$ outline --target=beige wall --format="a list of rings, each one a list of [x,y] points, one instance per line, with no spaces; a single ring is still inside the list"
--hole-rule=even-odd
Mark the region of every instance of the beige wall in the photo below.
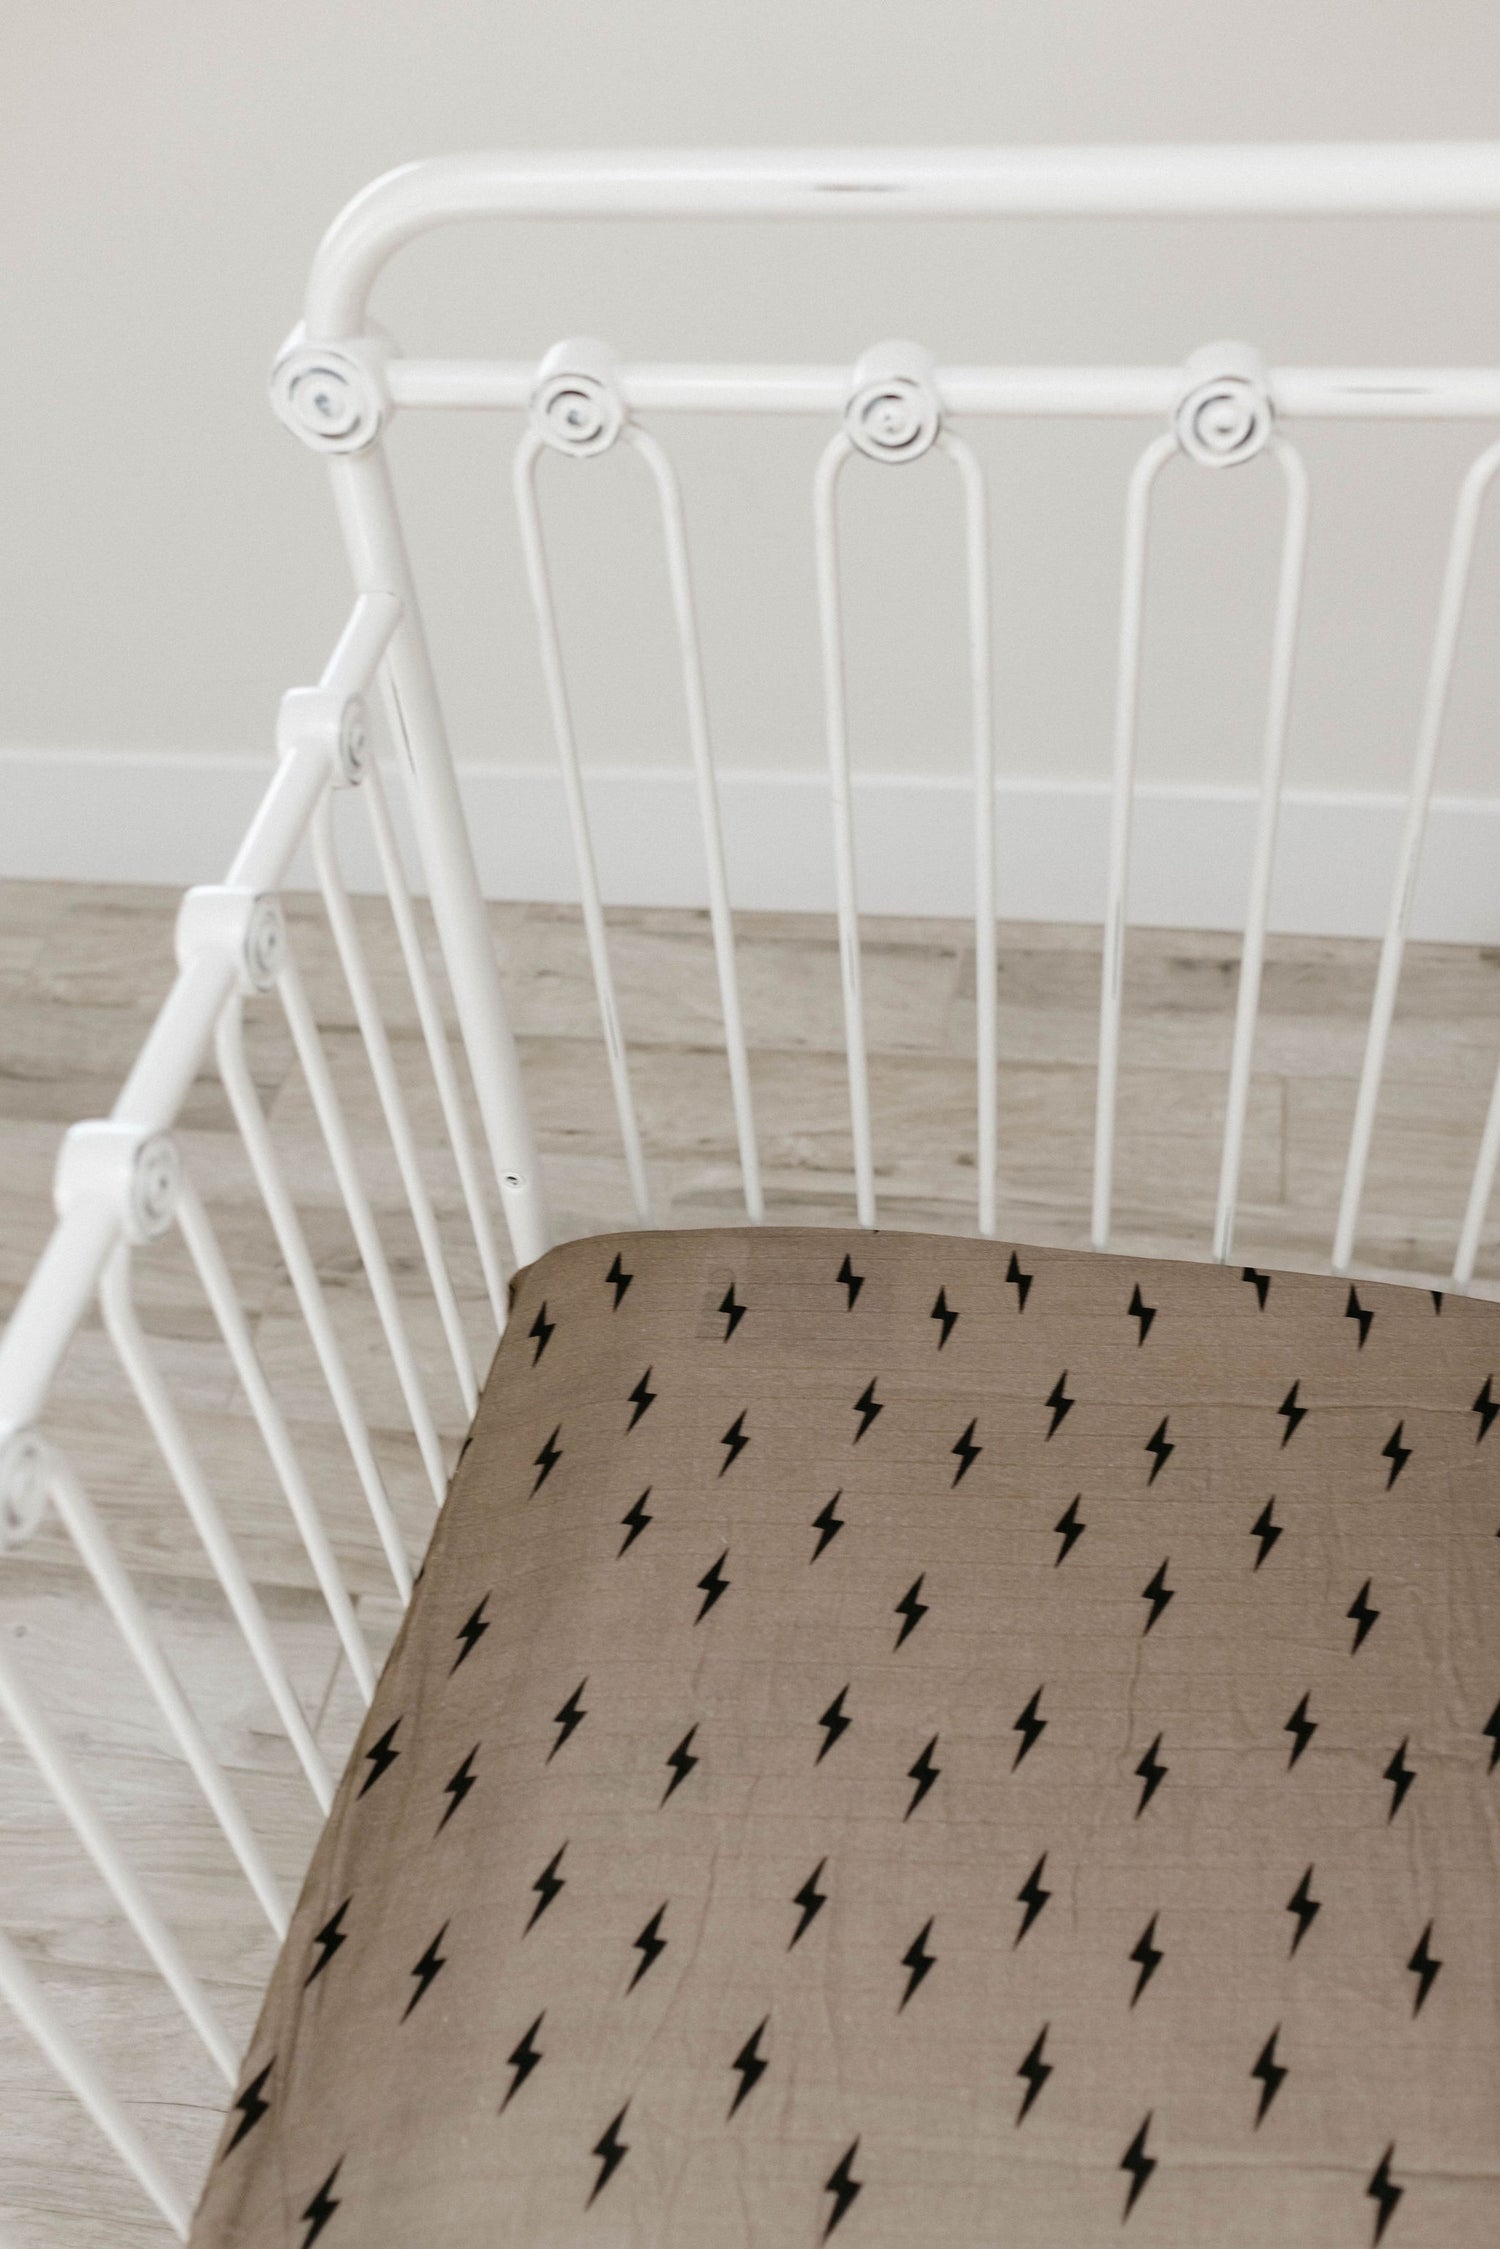
[[[1500,136],[1500,6],[1466,0],[764,0],[13,0],[0,19],[0,159],[8,343],[0,361],[3,608],[0,745],[230,752],[263,745],[280,688],[315,669],[346,603],[320,468],[270,419],[263,382],[323,223],[366,178],[415,154],[485,146]],[[409,251],[380,287],[376,310],[409,350],[533,355],[564,333],[602,333],[627,356],[724,355],[851,361],[872,340],[906,332],[950,360],[1177,360],[1202,341],[1240,334],[1280,361],[1500,360],[1500,228],[1497,224],[1163,224],[471,231]],[[1298,682],[1293,781],[1354,790],[1397,786],[1408,755],[1446,515],[1473,431],[1311,432],[1314,499],[1308,643]],[[999,527],[996,583],[1005,765],[1038,777],[1100,774],[1106,752],[1121,493],[1134,432],[986,431]],[[726,763],[804,767],[819,755],[807,475],[822,432],[800,425],[750,432],[686,424],[678,441],[701,577],[713,713]],[[1165,490],[1156,622],[1147,665],[1147,770],[1170,779],[1236,780],[1251,773],[1277,507],[1266,463],[1235,476],[1174,474]],[[396,433],[459,753],[531,762],[548,753],[507,495],[504,434],[488,419],[411,420]],[[859,758],[885,770],[954,769],[962,756],[951,493],[935,460],[902,475],[858,467],[849,523],[878,534],[853,576]],[[655,546],[632,462],[547,463],[579,665],[579,720],[591,758],[657,764],[682,757]],[[1488,538],[1442,785],[1494,795],[1500,531]]]

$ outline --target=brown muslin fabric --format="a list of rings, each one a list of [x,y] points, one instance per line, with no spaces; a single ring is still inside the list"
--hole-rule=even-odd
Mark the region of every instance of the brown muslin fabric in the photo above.
[[[409,1614],[309,1873],[201,2202],[195,2249],[753,2248],[836,2241],[838,2249],[1078,2249],[1122,2237],[1142,2249],[1489,2248],[1500,2238],[1500,1435],[1500,1308],[1425,1291],[929,1237],[770,1230],[629,1235],[571,1243],[528,1269]]]

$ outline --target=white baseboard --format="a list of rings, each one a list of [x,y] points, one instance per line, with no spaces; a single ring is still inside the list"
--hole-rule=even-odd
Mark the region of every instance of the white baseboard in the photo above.
[[[269,775],[261,758],[161,753],[0,750],[0,876],[179,885],[220,878]],[[1403,808],[1397,795],[1295,791],[1284,799],[1272,917],[1274,928],[1304,934],[1376,936],[1383,925]],[[1251,789],[1148,784],[1137,801],[1130,913],[1133,922],[1166,927],[1234,929],[1242,918],[1256,806]],[[855,784],[862,908],[874,914],[964,914],[972,908],[972,793],[960,778],[868,775]],[[999,913],[1024,920],[1097,921],[1103,902],[1109,793],[1103,784],[1005,780],[998,791]],[[828,910],[833,898],[827,790],[819,775],[739,770],[721,774],[721,801],[734,899],[746,908]],[[620,904],[700,905],[705,901],[691,776],[674,768],[601,769],[588,783],[596,850],[605,897]],[[484,887],[490,897],[564,901],[577,896],[558,782],[550,767],[469,767],[461,775]],[[1457,942],[1500,943],[1500,799],[1435,799],[1413,925],[1415,935]],[[372,874],[351,827],[350,878],[364,888]]]

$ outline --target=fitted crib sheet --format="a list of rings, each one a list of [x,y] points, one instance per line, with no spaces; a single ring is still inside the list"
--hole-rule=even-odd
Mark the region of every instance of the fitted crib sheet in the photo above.
[[[1115,2238],[1186,2249],[1494,2244],[1500,2215],[1500,1307],[1428,1292],[913,1235],[766,1230],[626,1235],[567,1244],[528,1269],[413,1601],[307,1879],[197,2213],[195,2249],[435,2249],[859,2244],[1068,2249]]]

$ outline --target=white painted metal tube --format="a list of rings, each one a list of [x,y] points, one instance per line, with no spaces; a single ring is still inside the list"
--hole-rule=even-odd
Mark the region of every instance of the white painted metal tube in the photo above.
[[[53,2068],[115,2150],[178,2240],[187,2241],[190,2228],[190,2210],[119,2102],[53,2009],[34,1975],[6,1934],[0,1929],[0,1992]]]
[[[399,1078],[351,903],[340,871],[332,825],[332,800],[326,796],[314,815],[311,832],[314,861],[336,947],[413,1220],[467,1417],[472,1420],[477,1405],[478,1387],[473,1359],[457,1304],[442,1239],[423,1172]]]
[[[56,1509],[247,1879],[278,1938],[285,1936],[289,1916],[278,1886],[240,1806],[164,1656],[145,1611],[105,1529],[66,1460],[48,1448],[49,1491]]]
[[[347,1443],[401,1601],[409,1604],[413,1577],[362,1413],[352,1386],[295,1204],[289,1191],[245,1057],[240,1009],[226,1011],[215,1046],[219,1071],[264,1204]]]
[[[1472,1280],[1484,1225],[1492,1197],[1497,1167],[1500,1163],[1500,1068],[1493,1081],[1478,1153],[1464,1213],[1452,1276],[1455,1285],[1466,1289]]]
[[[332,1781],[288,1677],[258,1601],[170,1397],[136,1313],[131,1286],[131,1251],[122,1243],[108,1262],[101,1280],[100,1303],[106,1331],[209,1560],[253,1660],[324,1815],[332,1808]]]
[[[1124,555],[1114,725],[1112,802],[1105,915],[1093,1176],[1091,1240],[1095,1250],[1107,1249],[1111,1220],[1125,939],[1147,554],[1151,495],[1158,474],[1177,448],[1174,436],[1165,433],[1152,441],[1140,455],[1130,478],[1125,512]]]
[[[329,468],[343,535],[356,584],[394,589],[402,603],[401,617],[383,661],[381,676],[387,709],[407,777],[413,821],[488,1146],[516,1261],[528,1265],[547,1249],[549,1234],[533,1136],[491,931],[480,887],[385,455],[379,446],[358,456],[330,457]]]
[[[704,850],[711,922],[746,1211],[753,1224],[763,1221],[764,1202],[753,1110],[749,1065],[738,985],[734,932],[681,494],[674,468],[656,439],[628,423],[625,435],[650,468],[660,504]]]
[[[1333,1271],[1346,1272],[1352,1257],[1387,1048],[1424,839],[1428,811],[1482,504],[1500,464],[1499,442],[1477,456],[1462,481],[1450,539],[1397,863],[1375,987],[1331,1257]]]
[[[375,1681],[373,1666],[338,1564],[285,1421],[266,1380],[237,1291],[206,1210],[191,1180],[183,1179],[176,1217],[239,1381],[249,1403],[364,1704],[372,1701]]]
[[[446,1473],[438,1434],[414,1358],[376,1222],[361,1177],[352,1142],[322,1044],[321,1036],[292,954],[288,953],[276,982],[296,1052],[378,1312],[407,1411],[436,1504],[441,1505],[446,1489]]]
[[[372,758],[361,791],[418,1016],[497,1331],[503,1333],[507,1312],[505,1284],[462,1094],[436,991],[430,974],[378,763]]]
[[[1307,535],[1308,477],[1300,454],[1283,440],[1273,438],[1271,446],[1284,479],[1286,507],[1271,654],[1269,687],[1256,829],[1240,968],[1213,1243],[1213,1258],[1224,1263],[1231,1253],[1241,1170],[1271,893]]]
[[[820,455],[814,483],[814,522],[825,711],[825,739],[829,767],[841,976],[851,1114],[857,1215],[860,1226],[874,1228],[877,1218],[862,986],[856,863],[846,705],[844,645],[838,563],[836,492],[840,474],[854,447],[841,429]]]
[[[600,1013],[604,1043],[635,1212],[640,1225],[651,1224],[650,1197],[613,976],[582,775],[575,738],[555,606],[541,528],[535,474],[544,443],[529,429],[518,444],[513,465],[513,483],[527,577],[538,629],[540,655],[562,777],[580,889],[581,912]]]
[[[236,2083],[237,2052],[172,1935],[160,1917],[58,1739],[34,1703],[0,1638],[0,1708],[139,1940],[227,2083]]]

